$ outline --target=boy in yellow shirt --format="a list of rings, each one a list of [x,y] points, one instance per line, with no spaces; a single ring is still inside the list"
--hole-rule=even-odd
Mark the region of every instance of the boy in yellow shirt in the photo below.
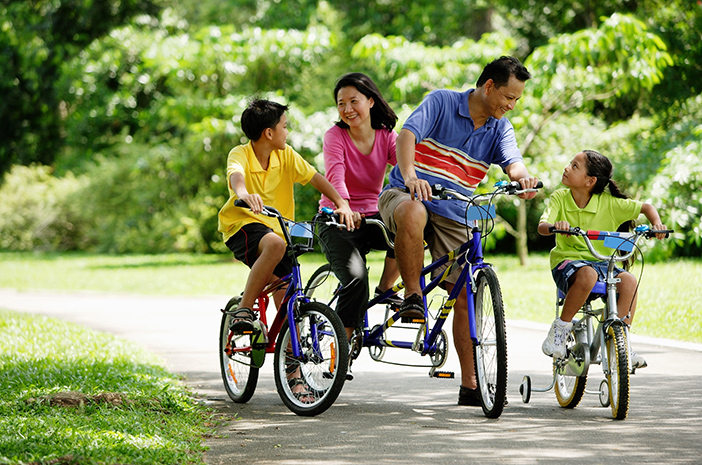
[[[238,309],[234,311],[232,330],[239,331],[253,328],[254,313],[251,309],[257,296],[261,293],[266,284],[292,272],[292,263],[286,252],[286,242],[277,220],[260,214],[264,205],[276,208],[285,218],[294,219],[295,208],[293,187],[295,183],[310,184],[334,202],[341,220],[349,230],[360,224],[360,214],[352,212],[348,204],[327,180],[286,143],[288,133],[286,111],[289,107],[271,101],[258,99],[252,101],[242,115],[241,126],[250,143],[233,148],[228,155],[227,172],[229,199],[219,212],[219,230],[223,235],[224,242],[237,259],[245,263],[251,270]],[[250,209],[235,207],[233,202],[239,198],[249,205]],[[276,306],[281,303],[276,298]]]

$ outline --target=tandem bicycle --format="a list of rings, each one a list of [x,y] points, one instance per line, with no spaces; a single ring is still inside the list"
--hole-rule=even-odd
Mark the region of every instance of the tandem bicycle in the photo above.
[[[432,186],[432,197],[438,199],[456,199],[467,203],[466,218],[468,225],[468,241],[422,269],[420,280],[424,304],[424,319],[400,318],[396,294],[405,288],[403,282],[368,301],[363,328],[355,332],[351,339],[350,360],[357,358],[363,347],[367,347],[372,360],[392,364],[430,368],[428,376],[438,378],[454,378],[454,373],[439,370],[446,363],[449,347],[447,335],[443,327],[461,291],[465,288],[468,296],[469,330],[472,341],[476,376],[484,415],[490,418],[499,418],[505,405],[507,385],[507,349],[505,317],[500,287],[494,267],[484,260],[483,245],[494,224],[495,212],[494,199],[500,195],[517,195],[538,189],[522,189],[518,182],[501,181],[495,184],[492,192],[478,195],[466,196],[438,185]],[[327,263],[315,271],[306,285],[305,294],[333,307],[341,286]],[[429,364],[396,363],[384,360],[386,349],[408,349],[429,358]],[[448,276],[459,267],[463,267],[458,279],[448,296],[444,293],[430,294],[445,281]],[[385,304],[385,313],[382,322],[371,326],[368,310],[379,304]],[[319,223],[340,226],[329,211],[322,211],[314,220]],[[389,333],[395,329],[409,330],[414,337],[401,340],[391,338]],[[384,228],[388,245],[393,245],[384,224],[376,220],[365,220]],[[433,278],[432,273],[443,266],[448,268]]]
[[[528,403],[532,392],[546,392],[554,388],[559,405],[565,408],[576,408],[585,393],[598,395],[602,407],[610,406],[613,419],[625,419],[628,413],[629,403],[630,374],[636,373],[629,356],[631,352],[628,325],[618,316],[616,283],[620,280],[614,276],[615,266],[620,263],[629,263],[638,249],[637,242],[642,238],[651,238],[658,234],[671,234],[673,230],[654,230],[646,225],[638,225],[632,233],[573,229],[565,230],[549,229],[553,233],[573,235],[583,238],[591,254],[597,259],[608,262],[606,281],[598,281],[594,286],[586,302],[579,312],[580,319],[574,318],[571,331],[566,340],[566,358],[553,358],[553,377],[550,385],[544,388],[533,388],[530,376],[525,375],[519,389],[524,403]],[[585,390],[589,368],[593,364],[601,364],[604,376],[597,391]],[[615,251],[609,256],[598,253],[591,243],[596,240],[603,240],[603,245]],[[556,316],[560,316],[560,309],[566,297],[559,289],[556,298]],[[599,299],[603,301],[604,307],[593,310],[593,302]]]
[[[272,207],[264,207],[262,214],[277,218],[288,246],[287,251],[293,262],[292,273],[268,284],[257,298],[253,309],[256,319],[253,330],[231,331],[232,314],[238,307],[241,296],[236,296],[229,300],[222,312],[219,340],[220,367],[225,389],[229,397],[236,403],[246,403],[253,395],[258,381],[259,369],[263,366],[266,353],[274,353],[274,378],[277,391],[284,404],[295,414],[303,416],[314,416],[327,410],[337,398],[344,384],[348,367],[348,341],[342,322],[334,310],[320,302],[313,302],[304,293],[298,258],[300,254],[313,250],[313,235],[309,223],[287,223],[280,213]],[[269,327],[266,311],[274,293],[281,290],[285,292],[280,307]],[[237,200],[235,205],[244,208],[249,208],[243,201]]]

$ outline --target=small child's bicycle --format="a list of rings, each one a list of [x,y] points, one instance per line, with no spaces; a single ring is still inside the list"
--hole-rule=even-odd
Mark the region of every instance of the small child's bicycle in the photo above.
[[[232,297],[223,310],[219,340],[220,366],[225,389],[233,402],[244,403],[251,398],[257,385],[259,370],[263,365],[266,353],[274,353],[274,375],[276,388],[284,404],[297,415],[314,416],[327,410],[337,398],[343,386],[348,368],[348,342],[343,325],[338,315],[328,306],[318,302],[312,302],[303,292],[298,255],[313,250],[312,243],[313,237],[310,225],[305,223],[292,223],[289,227],[278,211],[271,207],[264,207],[262,214],[277,218],[283,231],[293,265],[292,273],[267,285],[256,300],[253,310],[258,319],[255,323],[255,329],[239,332],[231,332],[232,314],[238,307],[241,296]],[[285,292],[282,302],[270,327],[267,321],[266,310],[273,294],[283,288]],[[249,208],[243,201],[237,200],[236,206]],[[302,237],[304,242],[295,244],[293,237]]]
[[[566,230],[549,229],[554,233],[582,236],[590,252],[596,259],[608,262],[606,282],[598,281],[580,311],[581,319],[573,319],[572,330],[566,341],[566,359],[553,358],[553,380],[547,388],[533,388],[530,377],[525,375],[519,389],[524,403],[528,403],[532,392],[546,392],[554,388],[559,405],[565,408],[575,408],[585,393],[598,395],[602,407],[611,406],[613,419],[625,419],[628,413],[630,380],[629,375],[636,373],[630,362],[631,349],[627,324],[618,317],[616,284],[620,280],[614,276],[614,269],[617,263],[628,263],[638,248],[636,244],[640,238],[651,238],[658,234],[671,234],[673,230],[652,230],[646,225],[640,225],[631,233],[584,230],[573,228]],[[601,364],[605,379],[601,381],[598,392],[585,390],[589,367],[593,364]],[[603,240],[605,246],[616,250],[609,256],[598,253],[591,243],[595,240]],[[558,289],[556,301],[556,316],[560,316],[560,309],[566,296]],[[592,309],[592,302],[601,298],[604,303],[604,308]]]
[[[491,264],[483,261],[483,240],[492,230],[484,231],[477,225],[469,230],[468,241],[449,253],[423,268],[420,282],[423,291],[424,319],[400,318],[398,303],[391,300],[404,288],[403,282],[367,302],[364,329],[356,331],[351,341],[351,360],[357,358],[363,346],[367,347],[372,360],[386,363],[430,368],[429,376],[439,378],[454,378],[453,372],[438,371],[445,363],[448,353],[448,338],[443,326],[463,288],[467,291],[470,335],[473,341],[475,368],[483,413],[490,418],[500,417],[505,404],[507,380],[507,348],[505,318],[500,286],[495,272]],[[432,197],[439,199],[456,199],[467,203],[466,218],[472,222],[491,224],[495,216],[493,201],[498,195],[518,195],[536,189],[522,190],[518,182],[500,181],[490,193],[467,197],[455,191],[436,185],[432,187]],[[305,294],[333,307],[341,286],[328,264],[315,271],[307,284]],[[388,348],[409,349],[429,358],[430,364],[426,365],[399,363],[383,360]],[[465,265],[451,293],[429,296],[452,272]],[[382,322],[371,327],[369,321],[369,309],[384,302],[387,306]],[[396,340],[389,337],[390,328],[410,330],[414,340]],[[316,218],[317,222],[335,226],[341,226],[332,216],[330,211],[322,211]],[[444,265],[448,265],[447,270],[432,279],[431,272]],[[434,299],[441,300],[435,312],[429,311]],[[401,323],[419,325],[419,330],[414,326],[403,326]],[[386,233],[388,245],[393,245]],[[384,229],[385,224],[375,222]]]

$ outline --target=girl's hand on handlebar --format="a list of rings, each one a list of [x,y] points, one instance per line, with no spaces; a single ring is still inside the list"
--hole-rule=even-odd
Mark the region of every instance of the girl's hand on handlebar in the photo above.
[[[533,189],[537,188],[537,185],[539,181],[537,177],[531,177],[527,178],[521,178],[517,180],[521,185],[522,189]],[[536,196],[536,192],[524,192],[526,193],[519,194],[518,198],[519,197],[523,199],[531,199]]]
[[[568,231],[570,228],[570,224],[566,221],[556,221],[553,226],[553,229],[557,230]]]
[[[658,223],[660,224],[653,224],[650,229],[657,230],[667,230],[666,226],[662,224]],[[655,235],[656,239],[661,240],[667,237],[667,233],[660,233]]]
[[[411,195],[412,199],[420,201],[432,199],[431,188],[430,184],[425,180],[420,179],[415,177],[415,178],[406,179],[405,184],[406,188],[410,195]]]
[[[254,214],[260,214],[263,210],[264,204],[259,194],[245,194],[238,197],[246,203]]]

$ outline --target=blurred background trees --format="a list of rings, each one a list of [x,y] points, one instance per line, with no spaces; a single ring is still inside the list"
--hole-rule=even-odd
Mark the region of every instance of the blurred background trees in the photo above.
[[[224,167],[228,150],[245,141],[238,121],[249,99],[255,94],[291,105],[289,143],[322,171],[321,142],[323,134],[337,119],[332,93],[336,78],[347,71],[361,71],[371,75],[402,119],[397,129],[426,93],[435,88],[472,88],[484,64],[506,53],[520,58],[534,75],[516,109],[509,115],[531,172],[544,179],[546,190],[536,201],[499,206],[503,221],[491,245],[505,252],[548,248],[553,243],[536,237],[535,225],[547,194],[558,186],[563,166],[576,152],[589,147],[608,155],[615,163],[615,176],[631,196],[653,202],[679,234],[660,249],[662,255],[701,255],[702,113],[702,2],[685,0],[605,0],[591,2],[512,0],[382,1],[263,0],[7,0],[0,2],[0,88],[3,96],[0,106],[0,250],[77,250],[111,252],[223,251],[215,216],[227,197]],[[298,189],[298,219],[310,219],[319,196],[312,188]],[[503,177],[500,172],[490,172],[491,181]]]

